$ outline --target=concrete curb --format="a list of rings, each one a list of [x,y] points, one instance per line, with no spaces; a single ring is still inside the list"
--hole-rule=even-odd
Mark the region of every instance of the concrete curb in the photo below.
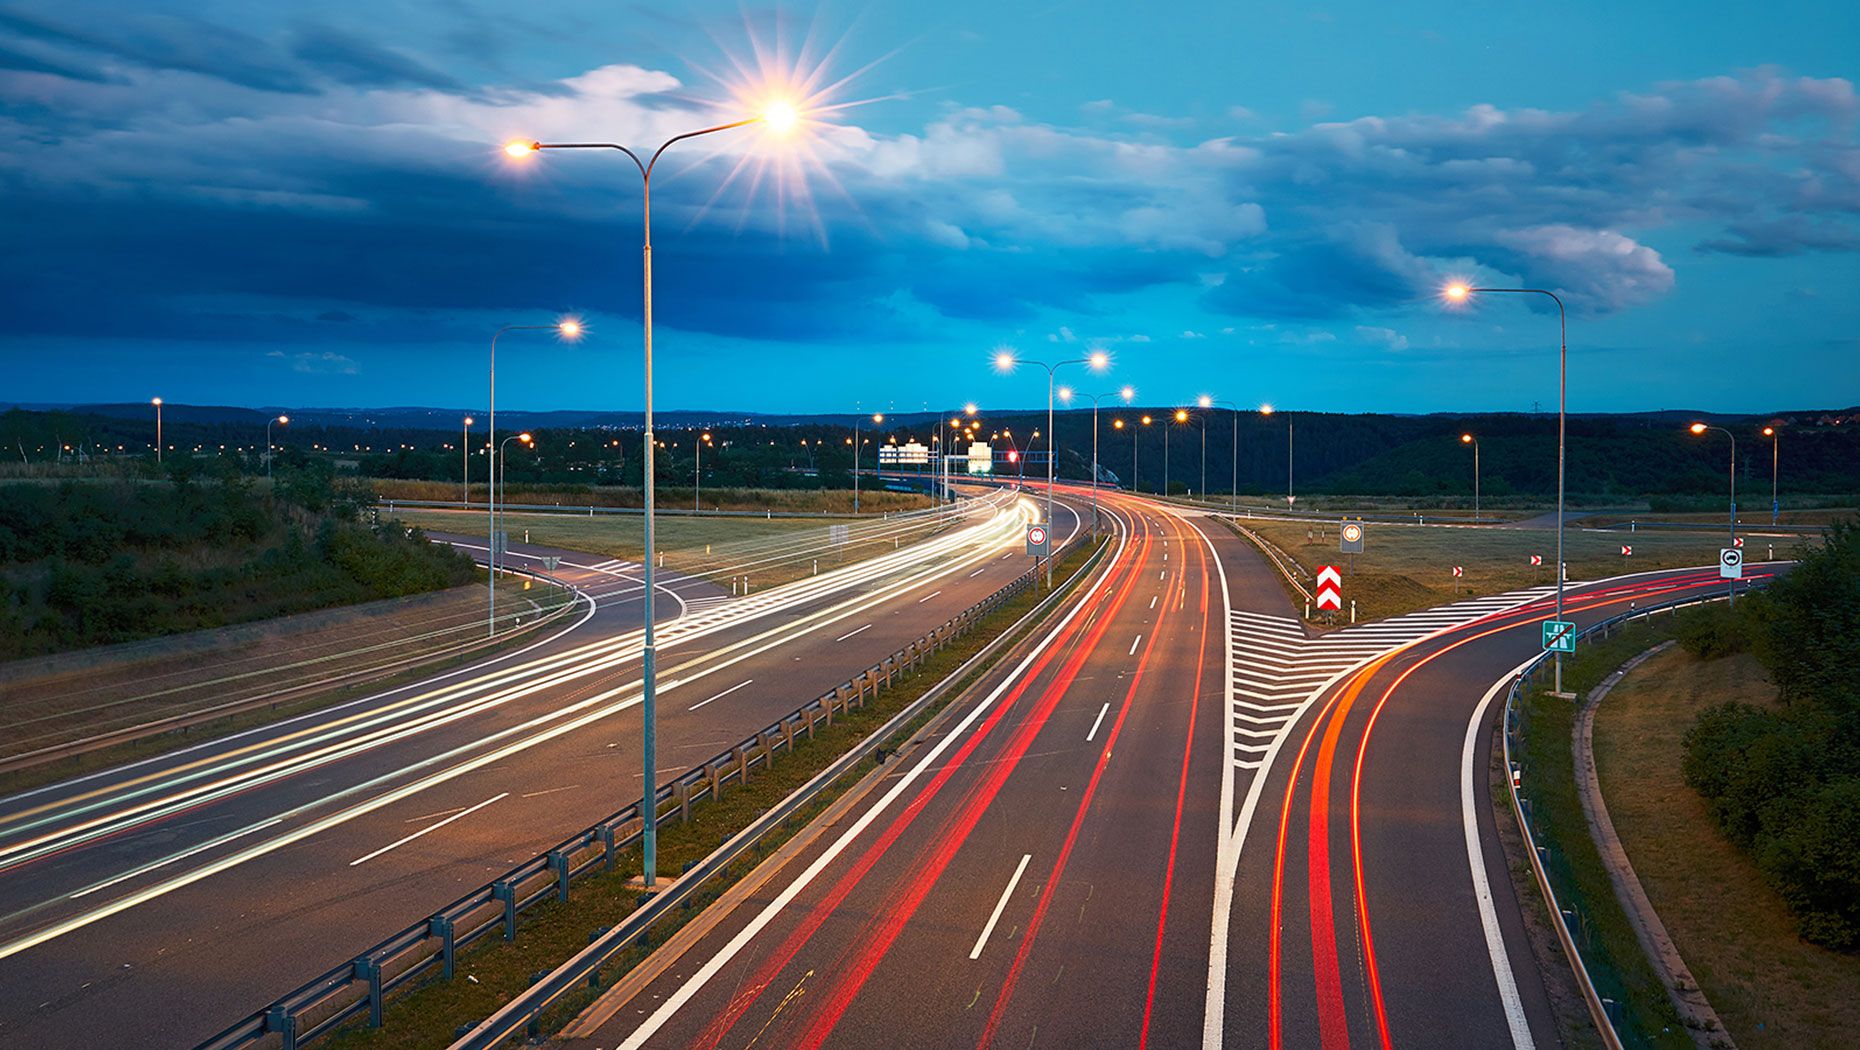
[[[1617,835],[1602,794],[1593,751],[1593,733],[1596,710],[1612,689],[1640,664],[1676,644],[1669,640],[1639,654],[1618,668],[1588,695],[1575,720],[1572,740],[1577,787],[1590,832],[1620,902],[1647,957],[1663,981],[1687,1031],[1701,1050],[1735,1050],[1735,1044],[1690,972],[1646,894]]]

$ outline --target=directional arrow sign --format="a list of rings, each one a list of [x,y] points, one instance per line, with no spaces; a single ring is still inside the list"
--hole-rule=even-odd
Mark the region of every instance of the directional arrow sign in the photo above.
[[[1532,566],[1542,566],[1542,555],[1531,555],[1529,559],[1529,564]]]
[[[1454,566],[1452,569],[1452,575],[1457,578],[1459,577],[1463,577],[1463,566]]]
[[[1328,565],[1320,568],[1316,578],[1317,585],[1316,596],[1317,607],[1321,610],[1341,610],[1342,605],[1341,590],[1341,573],[1337,567]]]
[[[1733,541],[1733,546],[1737,548],[1742,548],[1745,543],[1745,539],[1742,537],[1736,537]]]
[[[1549,620],[1541,622],[1542,634],[1542,648],[1547,652],[1575,653],[1575,626],[1574,622]]]
[[[1632,556],[1632,545],[1622,545],[1620,549],[1621,556]]]

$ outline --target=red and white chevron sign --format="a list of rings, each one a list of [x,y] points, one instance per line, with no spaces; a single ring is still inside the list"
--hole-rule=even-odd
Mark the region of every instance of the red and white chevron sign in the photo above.
[[[1326,565],[1321,567],[1316,577],[1317,588],[1315,596],[1318,610],[1341,610],[1342,605],[1341,590],[1341,571],[1335,566]]]
[[[1542,566],[1542,555],[1531,555],[1529,559],[1529,564],[1532,566]]]
[[[1463,566],[1454,566],[1452,569],[1452,575],[1457,578],[1463,576]]]
[[[1632,546],[1628,545],[1622,545],[1620,549],[1621,556],[1632,556]]]
[[[1736,537],[1733,541],[1733,546],[1736,548],[1743,548],[1745,541],[1743,537]]]

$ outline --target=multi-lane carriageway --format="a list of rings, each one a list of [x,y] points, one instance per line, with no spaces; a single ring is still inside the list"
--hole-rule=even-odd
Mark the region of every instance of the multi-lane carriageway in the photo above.
[[[1486,774],[1498,683],[1536,650],[1548,589],[1476,600],[1321,636],[1306,634],[1262,559],[1229,531],[1204,515],[1101,492],[1119,526],[1114,553],[1071,609],[1017,649],[847,811],[835,813],[734,907],[705,914],[689,944],[666,950],[566,1030],[560,1042],[573,1048],[819,1046],[1555,1046],[1556,1032],[1493,832]],[[1714,573],[1678,571],[1570,587],[1567,608],[1579,623],[1719,584]]]
[[[693,947],[652,963],[657,976],[578,1023],[573,1045],[1286,1045],[1524,1045],[1555,1040],[1489,823],[1484,770],[1494,683],[1534,650],[1545,596],[1520,592],[1312,638],[1255,551],[1209,517],[1100,492],[1115,526],[1112,551],[1079,596],[961,698],[936,733],[733,910],[706,914]],[[638,788],[636,689],[637,614],[630,567],[563,556],[594,593],[593,624],[488,666],[0,804],[0,1046],[184,1046],[608,812]],[[687,615],[662,627],[661,768],[675,772],[852,673],[1026,569],[1019,538],[1033,504],[1003,495],[966,523],[912,549],[733,603],[702,581],[673,581]],[[1671,573],[1571,588],[1578,621],[1709,585],[1699,574]]]
[[[371,697],[154,759],[0,800],[0,1047],[187,1047],[613,811],[640,794],[638,566],[522,546],[519,556],[558,555],[561,575],[583,591],[582,608],[519,651]],[[1033,500],[1005,491],[971,501],[931,537],[863,562],[736,599],[710,581],[661,575],[659,767],[672,776],[857,673],[1028,570],[1020,533],[1034,512]],[[1078,527],[1069,512],[1055,525],[1062,538]]]

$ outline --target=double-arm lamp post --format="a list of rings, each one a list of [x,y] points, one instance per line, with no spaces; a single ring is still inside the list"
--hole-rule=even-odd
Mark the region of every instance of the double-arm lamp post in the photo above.
[[[1093,437],[1091,477],[1093,533],[1096,537],[1098,526],[1098,506],[1097,495],[1099,464],[1098,446],[1099,436],[1099,405],[1102,398],[1115,395],[1108,392],[1095,395],[1080,395],[1092,401],[1093,410],[1092,433]],[[1134,387],[1126,385],[1114,394],[1128,404],[1134,399],[1135,393]],[[1062,398],[1070,403],[1073,393],[1068,387],[1062,390]]]
[[[664,141],[645,159],[625,145],[602,142],[545,143],[534,141],[509,143],[504,150],[513,157],[523,157],[543,150],[566,149],[612,150],[623,154],[634,163],[642,179],[643,371],[644,473],[643,484],[644,520],[642,686],[643,746],[642,854],[644,886],[651,888],[656,884],[656,695],[655,580],[655,508],[653,411],[651,181],[656,165],[667,149],[678,142],[759,123],[780,136],[796,128],[802,116],[791,102],[776,100],[766,105],[760,115],[679,134]]]
[[[1453,283],[1444,288],[1444,294],[1450,302],[1461,303],[1473,295],[1486,293],[1534,295],[1546,297],[1555,303],[1559,318],[1558,464],[1556,584],[1556,619],[1562,622],[1564,606],[1564,546],[1567,378],[1567,337],[1566,312],[1562,300],[1551,291],[1535,288],[1497,288],[1475,287],[1462,283]],[[1555,692],[1561,695],[1562,652],[1558,651],[1555,660]]]
[[[1054,472],[1057,455],[1057,443],[1054,425],[1054,380],[1057,368],[1069,365],[1084,365],[1096,372],[1103,372],[1109,366],[1109,355],[1103,351],[1093,351],[1087,358],[1062,360],[1051,364],[1030,360],[1025,362],[1045,369],[1048,373],[1048,484],[1044,520],[1050,531],[1053,521],[1053,504]],[[995,356],[996,368],[1002,372],[1011,372],[1019,361],[1011,351],[1001,350]],[[1049,555],[1046,559],[1047,580],[1049,587],[1052,581],[1052,563]]]

